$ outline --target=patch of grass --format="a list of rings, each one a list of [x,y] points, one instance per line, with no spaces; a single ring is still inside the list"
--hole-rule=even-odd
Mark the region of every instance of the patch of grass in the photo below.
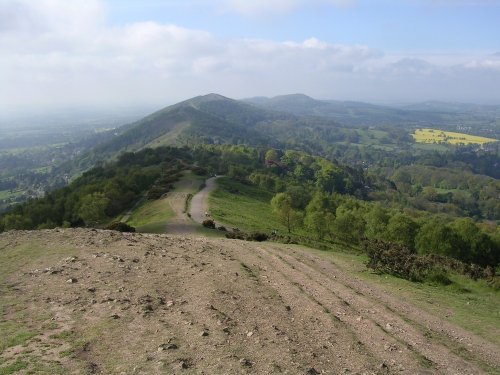
[[[34,242],[16,246],[8,246],[0,240],[0,246],[3,250],[0,253],[0,317],[3,317],[0,321],[0,352],[10,347],[22,344],[37,335],[25,322],[28,318],[44,322],[47,317],[46,311],[40,311],[38,315],[32,316],[29,311],[25,309],[25,303],[20,295],[12,288],[10,279],[12,275],[20,271],[20,269],[32,267],[36,269],[37,260],[42,257],[49,258],[60,256],[62,254],[72,255],[72,251],[66,248],[56,247],[43,247],[38,243]],[[8,319],[4,318],[8,313]]]
[[[166,226],[168,220],[174,216],[174,213],[166,197],[165,198],[152,201],[146,201],[137,208],[132,214],[127,222],[128,225],[135,227],[138,232],[159,233],[164,233]]]
[[[2,328],[2,338],[0,338],[0,352],[7,348],[23,344],[27,341],[36,336],[37,334],[36,332],[22,331],[17,330],[22,328],[16,324],[2,324],[0,328]],[[10,331],[8,326],[10,325]]]
[[[254,279],[258,278],[257,277],[257,276],[253,269],[246,265],[245,263],[241,262],[240,265],[241,268],[243,272],[244,272],[250,277]]]
[[[59,357],[62,358],[68,357],[73,355],[74,354],[74,350],[73,349],[70,349],[62,351],[59,353]]]
[[[28,363],[18,359],[12,364],[8,365],[4,367],[0,367],[0,375],[7,375],[15,373],[28,367]]]
[[[230,227],[236,227],[245,231],[260,231],[268,233],[277,228],[281,229],[284,233],[286,229],[276,218],[271,209],[270,202],[273,196],[271,193],[253,186],[243,184],[225,177],[217,180],[218,187],[210,194],[209,199],[210,212],[217,222],[222,222]]]
[[[59,333],[51,335],[50,338],[53,339],[71,340],[74,336],[74,333],[71,331],[63,331]]]

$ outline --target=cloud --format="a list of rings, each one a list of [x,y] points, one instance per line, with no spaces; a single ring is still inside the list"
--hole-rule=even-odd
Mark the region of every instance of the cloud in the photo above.
[[[246,16],[253,16],[265,14],[281,14],[290,12],[301,8],[325,5],[329,6],[342,7],[350,5],[355,0],[250,0],[220,0],[215,2],[220,11],[240,14]]]
[[[98,0],[17,0],[0,2],[0,20],[11,20],[0,27],[0,110],[53,107],[144,104],[160,106],[193,96],[209,92],[218,92],[231,97],[239,97],[303,92],[319,98],[351,99],[373,101],[407,101],[431,99],[478,101],[500,101],[500,65],[498,56],[392,56],[365,45],[349,45],[329,42],[312,37],[305,40],[276,41],[263,39],[221,38],[205,31],[154,22],[138,22],[119,27],[106,25],[106,8]]]

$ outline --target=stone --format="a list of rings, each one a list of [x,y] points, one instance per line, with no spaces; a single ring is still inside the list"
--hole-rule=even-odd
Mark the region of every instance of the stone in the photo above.
[[[313,367],[312,367],[308,369],[307,368],[306,373],[308,375],[318,375],[321,373],[319,372]]]
[[[241,358],[239,361],[242,366],[248,367],[252,367],[253,363],[249,360],[245,358]]]
[[[76,283],[78,280],[75,278],[70,278],[65,282],[70,283]]]

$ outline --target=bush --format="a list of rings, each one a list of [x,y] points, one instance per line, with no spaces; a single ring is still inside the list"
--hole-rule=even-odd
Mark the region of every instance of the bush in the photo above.
[[[208,220],[204,220],[202,223],[203,226],[210,229],[215,229],[216,227],[216,225],[214,221],[210,219],[206,219]]]
[[[105,229],[118,231],[121,232],[135,232],[136,230],[135,228],[125,223],[121,222],[112,222],[112,223],[106,226]]]
[[[253,241],[260,242],[268,240],[269,236],[265,233],[261,232],[258,232],[246,233],[239,230],[235,231],[226,233],[226,238],[232,239],[236,239],[248,241]]]
[[[442,285],[448,285],[452,284],[452,282],[449,278],[449,277],[448,273],[444,270],[440,269],[430,269],[425,278],[425,280],[431,283]]]
[[[252,241],[262,242],[267,240],[269,237],[266,233],[260,232],[254,232],[249,235],[247,235],[247,240]]]
[[[227,232],[227,229],[223,226],[219,226],[217,229],[220,231],[222,231]]]

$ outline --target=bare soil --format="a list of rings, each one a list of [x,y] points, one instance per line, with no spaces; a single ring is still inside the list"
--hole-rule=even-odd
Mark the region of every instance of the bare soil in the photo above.
[[[375,285],[368,285],[346,272],[328,258],[299,246],[186,236],[120,233],[109,231],[78,229],[60,229],[39,231],[12,231],[0,235],[0,251],[17,265],[4,279],[0,301],[15,301],[23,310],[7,304],[0,319],[27,327],[38,334],[23,344],[6,348],[0,355],[6,367],[19,359],[29,363],[28,368],[18,373],[26,373],[36,366],[52,369],[41,373],[84,374],[92,373],[113,374],[471,374],[498,373],[500,369],[499,347],[422,310],[411,302],[386,293]],[[30,249],[30,256],[22,258],[22,249]]]

